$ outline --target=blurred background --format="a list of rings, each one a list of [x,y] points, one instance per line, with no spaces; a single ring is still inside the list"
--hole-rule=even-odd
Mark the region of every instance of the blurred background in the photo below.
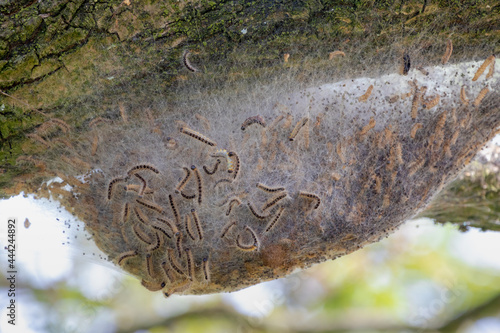
[[[234,293],[202,296],[173,296],[167,299],[160,293],[149,292],[134,278],[125,274],[107,260],[85,232],[83,224],[58,205],[57,200],[36,200],[31,196],[20,195],[0,202],[2,225],[0,229],[0,319],[0,332],[219,332],[500,332],[500,234],[496,231],[500,224],[500,141],[498,137],[454,183],[448,187],[421,216],[431,216],[434,220],[420,217],[404,224],[398,231],[387,238],[345,257],[318,265],[285,278],[260,284]],[[15,329],[5,321],[8,288],[5,276],[7,271],[6,230],[4,223],[9,216],[18,220],[16,265],[18,270],[16,285],[17,321]]]

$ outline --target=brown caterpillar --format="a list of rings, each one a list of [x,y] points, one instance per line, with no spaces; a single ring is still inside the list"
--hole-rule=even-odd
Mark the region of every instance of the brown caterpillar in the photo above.
[[[232,173],[234,170],[234,166],[232,160],[229,156],[228,152],[224,149],[218,149],[215,154],[211,155],[211,157],[218,157],[220,156],[225,158],[226,160],[228,171],[228,173]]]
[[[366,102],[367,100],[370,96],[372,92],[374,86],[372,85],[370,85],[365,93],[366,94],[364,94],[358,98],[358,101],[361,102]]]
[[[124,182],[126,180],[123,178],[113,178],[115,179],[111,180],[108,186],[107,197],[108,201],[111,200],[113,188],[116,183],[120,182]]]
[[[117,263],[121,266],[123,261],[130,258],[137,256],[138,254],[136,250],[132,250],[120,254],[116,259]]]
[[[95,156],[95,155],[97,152],[98,145],[99,139],[100,138],[96,135],[94,135],[93,139],[91,152],[91,156]]]
[[[208,132],[211,128],[210,123],[208,119],[200,114],[196,113],[198,114],[195,114],[195,118],[199,121],[203,123],[203,126]]]
[[[127,173],[129,176],[136,173],[137,172],[142,170],[146,170],[151,171],[157,174],[159,174],[160,173],[158,169],[155,167],[151,165],[147,164],[139,164],[141,165],[137,165],[131,168]]]
[[[193,218],[193,219],[195,223],[199,237],[200,240],[203,240],[203,230],[200,223],[199,217],[195,209],[193,209],[191,210]]]
[[[285,192],[286,193],[281,193],[269,199],[264,205],[262,209],[264,212],[268,209],[272,207],[276,204],[283,199],[287,197],[287,193]]]
[[[345,57],[345,53],[342,51],[337,50],[337,51],[330,52],[329,55],[329,60],[332,60],[334,57],[339,56]]]
[[[239,205],[241,205],[241,200],[239,198],[235,197],[233,197],[229,203],[229,204],[228,208],[226,212],[226,216],[229,216],[233,207],[233,206],[236,202]]]
[[[418,88],[417,88],[414,94],[411,107],[411,117],[412,119],[416,119],[418,114],[418,109],[420,102],[420,101],[422,94],[419,90]]]
[[[124,224],[127,220],[129,215],[129,204],[127,203],[125,203],[123,210],[122,219],[123,217],[123,222]]]
[[[149,225],[149,220],[148,218],[142,211],[139,207],[134,207],[134,212],[138,220],[142,223],[146,225]]]
[[[285,191],[285,189],[284,187],[280,187],[272,188],[265,185],[261,183],[257,183],[256,187],[266,192],[272,193],[274,192]]]
[[[440,95],[436,95],[433,99],[425,103],[427,104],[423,105],[425,109],[430,109],[434,107],[439,103],[440,99]]]
[[[495,56],[493,55],[492,55],[488,57],[478,69],[475,74],[472,80],[473,81],[475,81],[479,79],[479,78],[490,64],[495,60]]]
[[[168,291],[164,293],[164,295],[167,299],[170,295],[177,293],[183,292],[190,288],[192,283],[192,281],[188,279],[183,282],[182,282],[168,290]]]
[[[225,236],[234,225],[236,225],[237,222],[236,221],[232,221],[223,228],[222,233],[220,237],[220,238],[224,238]]]
[[[250,202],[248,202],[248,206],[252,214],[259,219],[264,219],[268,217],[270,215],[262,215],[258,213],[257,212]]]
[[[464,105],[468,105],[469,103],[469,99],[467,97],[465,89],[465,85],[464,84],[461,88],[460,94],[460,98],[462,102]]]
[[[164,288],[166,284],[163,282],[158,283],[146,281],[147,280],[142,279],[140,284],[150,291],[154,292],[157,291],[158,291]]]
[[[177,261],[174,254],[174,250],[172,248],[168,248],[167,250],[168,254],[168,258],[171,266],[178,274],[182,276],[187,276],[181,268],[181,266]]]
[[[142,196],[144,192],[146,187],[147,187],[147,183],[145,179],[141,176],[138,174],[134,174],[135,177],[139,179],[142,183],[142,187],[140,188],[139,195]]]
[[[107,122],[111,122],[111,120],[110,119],[106,119],[101,117],[98,117],[89,122],[89,127],[94,127],[100,124],[100,123]]]
[[[183,167],[183,168],[186,173],[185,177],[181,180],[181,182],[177,185],[176,190],[177,191],[182,191],[183,187],[184,188],[191,176],[191,172],[187,167]]]
[[[151,224],[151,227],[156,230],[161,232],[167,237],[171,239],[171,237],[168,233],[166,229],[162,223],[159,223],[155,221],[154,220]],[[163,223],[168,225],[170,224],[168,223]],[[171,230],[173,229],[169,226]],[[165,220],[160,220],[163,221]]]
[[[148,234],[144,231],[141,228],[140,224],[135,223],[133,227],[134,228],[132,228],[136,237],[142,242],[148,245],[152,245],[152,241]]]
[[[157,212],[161,214],[163,214],[164,211],[162,207],[161,207],[155,203],[150,201],[138,198],[137,200],[136,198],[136,202],[145,207],[149,209]]]
[[[38,135],[33,133],[29,134],[26,135],[26,136],[36,141],[37,141],[43,145],[48,148],[51,147],[51,144]],[[64,155],[63,157],[65,157]]]
[[[245,230],[249,232],[250,233],[253,240],[253,243],[248,245],[242,243],[241,238],[241,234],[238,234],[236,241],[236,243],[237,247],[244,251],[254,251],[258,249],[258,239],[255,233],[250,227],[246,226],[245,225]]]
[[[426,161],[426,159],[425,158],[421,158],[421,159],[410,164],[409,169],[408,175],[411,176],[414,174],[425,165]]]
[[[179,231],[177,227],[174,222],[167,219],[161,218],[157,218],[157,220],[168,226],[172,231],[175,235]]]
[[[240,166],[240,161],[239,157],[235,152],[231,151],[228,153],[228,157],[231,159],[234,157],[236,161],[236,163],[235,164],[231,163],[231,165],[234,165],[233,171],[234,171],[233,179],[237,179],[236,178],[239,172]]]
[[[204,164],[203,168],[205,172],[209,175],[213,175],[218,169],[219,164],[221,163],[220,159],[217,159],[217,160],[211,172]]]
[[[263,127],[266,127],[266,123],[262,116],[258,115],[259,116],[255,116],[247,118],[242,124],[241,126],[241,130],[243,130],[243,131],[249,126],[253,124],[257,124]]]
[[[444,54],[443,55],[442,60],[442,64],[445,65],[447,63],[451,56],[453,49],[452,40],[450,39],[447,40],[446,50]]]
[[[311,199],[316,201],[316,203],[313,209],[317,209],[321,203],[321,200],[319,196],[313,193],[305,192],[301,192],[303,191],[299,192],[299,196],[306,198]]]
[[[158,232],[155,232],[155,238],[154,242],[146,248],[147,253],[148,252],[153,252],[160,248],[163,244],[163,238],[161,237],[160,236]]]
[[[372,117],[371,117],[368,125],[364,126],[359,134],[361,136],[365,135],[366,133],[375,127],[376,123],[375,119]]]
[[[423,127],[423,124],[421,123],[417,123],[412,126],[410,134],[412,139],[414,139],[416,135],[416,132]]]
[[[124,187],[125,192],[126,191],[131,191],[135,192],[139,194],[140,193],[142,189],[142,185],[133,184],[129,184]],[[151,188],[147,187],[146,187],[143,194],[153,194],[154,192]]]
[[[67,133],[71,129],[69,125],[67,123],[60,119],[56,118],[51,118],[51,119],[47,121],[55,124],[65,133]]]
[[[154,274],[153,269],[152,255],[149,253],[147,253],[145,258],[146,260],[146,265],[147,271],[150,277],[153,277]]]
[[[488,87],[484,87],[478,94],[478,95],[474,101],[474,106],[478,107],[479,106],[481,102],[489,91],[489,89]]]
[[[192,229],[191,223],[191,219],[188,214],[187,216],[186,214],[185,219],[185,227],[188,235],[194,242],[195,238],[194,233]]]
[[[180,225],[180,217],[175,203],[171,194],[169,194],[169,202],[174,215],[176,221],[176,225]]]
[[[486,75],[486,79],[488,79],[492,77],[493,77],[495,69],[495,63],[497,62],[493,61],[492,62],[489,68],[488,74]]]
[[[187,248],[186,247],[185,251],[187,255],[187,263],[189,276],[190,280],[192,280],[193,281],[195,277],[195,272],[193,255],[192,254],[191,249]]]
[[[201,142],[206,144],[210,146],[216,146],[217,144],[213,141],[205,136],[187,127],[182,127],[180,130],[180,132],[189,136],[200,141]]]
[[[214,184],[214,188],[218,185],[225,182],[230,183],[232,183],[232,180],[225,178],[221,179],[220,179]]]
[[[191,53],[189,50],[185,50],[183,53],[183,63],[188,70],[192,72],[199,72],[199,70],[192,65],[189,59],[189,57]]]
[[[203,257],[203,266],[204,278],[206,282],[210,281],[210,276],[209,263],[209,259],[205,257],[204,259]]]
[[[295,138],[299,132],[306,124],[309,120],[309,118],[308,117],[303,117],[299,122],[298,121],[296,125],[289,136],[289,141],[294,141]]]
[[[278,221],[280,218],[282,214],[285,209],[284,207],[280,207],[276,215],[275,216],[269,223],[265,230],[265,232],[269,232],[274,226]]]
[[[188,195],[181,191],[180,193],[183,198],[190,200],[194,199],[196,196],[196,194]]]
[[[175,281],[175,277],[173,275],[171,270],[167,266],[167,262],[165,261],[164,260],[161,264],[162,269],[163,269],[166,276],[170,283],[174,282]]]
[[[198,204],[201,205],[202,203],[202,192],[203,194],[202,187],[202,181],[201,176],[197,168],[194,165],[190,167],[192,168],[190,169],[194,170],[195,175],[197,180],[198,188]]]
[[[179,258],[183,257],[182,256],[182,244],[183,234],[179,232],[180,233],[176,233],[176,246],[178,253]]]

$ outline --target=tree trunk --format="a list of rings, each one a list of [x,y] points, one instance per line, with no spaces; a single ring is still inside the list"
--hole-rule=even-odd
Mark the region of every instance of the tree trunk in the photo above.
[[[316,262],[346,254],[378,239],[423,208],[428,201],[468,163],[485,142],[494,135],[499,122],[498,76],[494,76],[488,92],[477,85],[469,104],[442,111],[439,117],[422,110],[426,87],[415,81],[410,82],[415,110],[425,115],[421,132],[431,135],[432,140],[418,135],[418,144],[408,139],[409,128],[400,111],[391,126],[380,112],[369,123],[363,119],[373,111],[367,103],[322,133],[322,121],[341,109],[321,109],[312,96],[300,111],[276,102],[287,94],[328,82],[365,76],[373,78],[399,71],[402,77],[419,67],[444,62],[453,45],[451,63],[482,59],[500,51],[500,6],[496,1],[438,2],[423,6],[424,2],[334,1],[126,1],[62,0],[58,1],[3,1],[0,5],[0,32],[1,146],[0,193],[4,198],[24,191],[40,195],[62,194],[62,203],[85,221],[99,246],[127,270],[140,277],[149,289],[162,289],[165,278],[176,280],[167,293],[185,291],[199,293],[238,289],[264,279],[273,279]],[[237,176],[240,161],[236,153],[212,150],[208,156],[200,147],[180,148],[186,138],[210,147],[216,144],[208,137],[187,127],[196,120],[199,131],[216,135],[227,129],[217,122],[250,113],[248,134],[272,115],[259,107],[272,107],[276,122],[268,126],[259,145],[276,145],[266,151],[256,152],[258,142],[251,135],[233,138],[234,130],[227,138],[227,148],[250,144],[248,154],[261,155],[252,165],[242,164],[244,173],[281,170],[299,168],[301,176],[287,179],[296,191],[264,200],[261,212],[248,202],[250,176]],[[234,206],[248,206],[250,211],[240,219],[270,219],[267,225],[253,228],[228,221],[222,238],[208,229],[209,246],[196,245],[204,239],[196,213],[206,212],[207,181],[199,178],[216,172],[219,166],[233,173],[227,182],[247,182],[242,192],[219,202],[230,213]],[[188,179],[199,184],[189,190],[197,192],[198,209],[175,208]],[[280,220],[304,222],[284,237],[260,238],[259,230],[267,235]],[[196,277],[208,283],[206,264],[234,258],[228,268],[213,271],[209,285],[193,284],[194,266],[200,269]],[[293,180],[315,173],[313,158],[320,160],[315,181],[320,195],[301,189]],[[453,130],[449,117],[457,117],[465,132],[452,151],[444,147]],[[241,230],[229,247],[246,253],[228,253],[222,246],[230,229]],[[167,257],[172,264],[164,269],[164,259],[151,253],[173,241]],[[164,216],[166,209],[172,210],[172,221],[159,225],[149,221],[151,216]],[[163,154],[164,160],[145,154],[139,142]],[[42,183],[55,174],[64,180],[61,186],[48,186]],[[132,235],[143,241],[136,249],[123,246]],[[162,174],[171,168],[179,171],[174,177],[158,179],[152,174]],[[285,166],[272,163],[277,154],[289,160]],[[330,203],[335,213],[312,212]],[[124,231],[124,220],[135,220],[134,229]],[[316,154],[308,148],[310,127],[316,136],[311,137]],[[345,201],[334,202],[337,189],[345,195]],[[446,154],[446,163],[438,159],[437,146]],[[284,145],[296,138],[301,150]],[[129,205],[128,191],[141,194]],[[368,101],[372,87],[355,102]],[[169,275],[176,274],[189,278],[181,283]],[[328,157],[329,169],[328,180],[322,179]],[[66,183],[75,187],[71,194],[61,188]],[[160,192],[172,184],[177,186],[168,194]],[[260,252],[258,257],[248,259],[246,252]],[[282,139],[275,138],[290,127],[290,133]],[[322,141],[332,134],[341,141]],[[413,174],[419,175],[420,186],[414,185]],[[343,101],[354,91],[346,91],[339,99]],[[87,183],[75,177],[86,173]],[[146,196],[161,193],[163,200]],[[177,157],[185,164],[171,165]],[[405,174],[395,172],[395,162]],[[484,102],[475,96],[484,92]],[[208,165],[198,164],[215,157]],[[215,189],[212,197],[221,197]]]

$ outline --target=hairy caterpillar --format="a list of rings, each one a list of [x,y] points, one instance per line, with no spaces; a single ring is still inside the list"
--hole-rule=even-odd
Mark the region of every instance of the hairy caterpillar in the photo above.
[[[250,227],[246,226],[245,227],[245,232],[246,230],[250,234],[253,241],[253,243],[249,244],[245,244],[243,243],[241,238],[242,238],[241,234],[238,234],[236,241],[236,243],[237,247],[244,251],[254,251],[258,249],[258,243],[259,245],[258,239],[255,233]]]
[[[329,54],[329,60],[332,60],[334,57],[339,56],[345,57],[345,53],[341,51],[337,51],[339,50],[331,52]]]
[[[209,265],[210,267],[209,260],[209,259],[205,257],[202,261],[203,261],[203,266],[204,278],[206,282],[210,281],[210,272]]]
[[[189,57],[191,53],[189,50],[185,50],[183,53],[183,63],[188,70],[192,72],[199,72],[199,70],[190,63]]]
[[[188,214],[187,216],[186,214],[185,219],[185,227],[189,237],[194,241],[195,239],[194,233],[192,229],[191,223],[191,219]]]
[[[151,165],[147,164],[142,164],[134,166],[130,169],[129,170],[127,173],[129,176],[134,174],[139,171],[146,170],[154,172],[155,174],[159,174],[160,173],[158,169],[155,167]]]
[[[203,230],[201,226],[199,217],[197,211],[194,209],[191,210],[191,211],[199,237],[200,240],[203,240]]]
[[[489,91],[490,91],[488,87],[484,87],[478,94],[475,100],[474,101],[474,106],[478,107],[479,106],[481,102]]]
[[[265,230],[265,232],[268,232],[273,228],[280,218],[282,214],[285,209],[284,207],[280,207],[278,211],[271,221],[267,226]]]
[[[171,207],[174,217],[175,217],[176,225],[180,225],[180,218],[179,213],[178,211],[172,195],[170,194],[168,195],[170,206]]]
[[[443,55],[441,62],[444,66],[447,63],[451,56],[453,49],[452,40],[448,38],[446,46],[446,50],[444,54]]]
[[[229,216],[234,205],[236,202],[239,205],[241,205],[241,200],[239,198],[235,197],[231,199],[229,203],[228,208],[226,212],[226,216]]]
[[[289,141],[294,141],[295,138],[299,132],[306,124],[309,120],[309,118],[307,117],[305,117],[298,121],[296,125],[289,136]]]
[[[493,54],[486,59],[478,69],[475,74],[472,80],[473,81],[477,81],[482,74],[483,74],[487,67],[495,61],[495,57]]]
[[[263,127],[266,127],[266,125],[265,121],[262,116],[258,115],[259,116],[253,116],[248,118],[242,123],[241,128],[243,131],[249,126],[253,124],[257,124]]]
[[[214,166],[211,171],[204,165],[203,168],[205,172],[209,175],[213,175],[218,169],[219,164],[221,163],[220,159],[217,159],[217,160]]]
[[[250,202],[248,202],[248,206],[251,212],[256,218],[260,219],[264,219],[268,217],[270,215],[263,215],[259,214]]]
[[[217,145],[216,142],[215,142],[203,135],[198,132],[191,129],[187,127],[182,127],[180,130],[180,132],[189,136],[201,142],[210,146],[215,146]]]
[[[370,85],[364,94],[358,98],[358,101],[361,102],[366,102],[367,100],[370,96],[372,92],[374,86],[372,85]]]
[[[184,177],[176,187],[176,191],[182,191],[185,186],[190,178],[191,176],[191,172],[187,167],[183,167],[183,168],[186,173],[185,177]]]
[[[220,238],[224,238],[225,236],[233,226],[235,226],[237,222],[236,221],[232,221],[223,228]]]
[[[116,258],[116,262],[121,266],[126,259],[132,258],[138,255],[137,250],[130,250],[132,251],[128,251],[121,254]]]
[[[305,192],[301,192],[303,191],[299,192],[299,196],[306,198],[311,199],[314,201],[316,201],[316,204],[315,204],[313,209],[317,209],[321,203],[321,200],[319,196],[313,193]]]
[[[281,193],[273,197],[266,202],[262,208],[262,212],[263,210],[264,212],[275,205],[276,204],[283,199],[287,197],[287,193],[285,192],[286,193]]]
[[[261,183],[257,183],[256,187],[266,192],[272,193],[281,191],[285,191],[285,189],[284,187],[280,187],[272,188],[265,185]]]

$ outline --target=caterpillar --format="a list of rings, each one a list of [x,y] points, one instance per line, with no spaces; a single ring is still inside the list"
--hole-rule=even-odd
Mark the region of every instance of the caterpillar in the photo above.
[[[195,209],[192,209],[191,211],[195,225],[196,226],[200,241],[201,240],[203,240],[203,230],[200,223],[199,217]]]
[[[184,276],[186,275],[182,269],[181,270],[181,265],[179,264],[175,258],[174,251],[172,248],[168,248],[167,250],[168,254],[168,258],[171,266],[179,275]]]
[[[460,97],[461,101],[464,105],[468,105],[469,103],[469,99],[467,97],[465,89],[465,85],[462,85],[460,93]]]
[[[262,215],[258,213],[257,212],[250,202],[248,202],[248,206],[252,214],[259,219],[264,219],[268,217],[270,215]]]
[[[134,224],[133,228],[132,228],[136,237],[142,242],[148,245],[152,245],[152,241],[148,234],[144,231],[141,228],[139,224]]]
[[[176,233],[176,245],[178,253],[179,258],[183,257],[182,256],[182,244],[183,234],[179,232],[180,233]]]
[[[223,228],[222,233],[220,237],[220,238],[224,238],[231,228],[232,227],[237,223],[236,221],[232,221]]]
[[[193,255],[192,254],[191,249],[187,248],[186,247],[185,251],[187,255],[187,263],[189,276],[190,280],[194,281],[195,276]]]
[[[421,158],[420,160],[414,162],[409,166],[409,170],[408,175],[411,176],[414,174],[425,165],[426,161],[426,159],[425,158]]]
[[[190,288],[192,283],[192,281],[188,279],[181,283],[180,283],[176,286],[171,288],[171,289],[164,293],[164,296],[168,298],[171,295],[177,293],[183,292]]]
[[[287,63],[289,59],[290,55],[289,53],[285,53],[283,56],[285,64],[286,63]]]
[[[417,123],[413,125],[411,129],[410,134],[411,138],[414,139],[416,135],[416,132],[423,127],[423,124],[421,123]]]
[[[417,88],[414,94],[411,107],[411,117],[412,119],[416,119],[418,114],[418,108],[422,94],[419,90],[418,88]]]
[[[123,219],[123,223],[125,223],[127,221],[129,214],[129,204],[127,203],[126,202],[123,209],[123,213],[122,215]]]
[[[147,271],[150,277],[153,277],[154,273],[153,270],[153,266],[152,255],[149,253],[147,253],[145,258],[146,260],[146,265]]]
[[[228,171],[228,173],[232,173],[234,170],[234,165],[231,158],[229,156],[228,152],[224,149],[218,149],[215,154],[211,155],[211,157],[224,157],[226,160]]]
[[[205,117],[197,113],[196,115],[195,113],[195,118],[199,121],[203,123],[203,128],[204,126],[205,130],[210,131],[211,128],[209,120]]]
[[[198,204],[201,205],[202,203],[202,192],[203,194],[202,187],[202,181],[201,176],[197,168],[193,165],[192,168],[193,169],[197,180],[198,188]],[[193,168],[194,166],[194,170]]]
[[[211,172],[204,164],[203,168],[205,172],[209,175],[213,175],[218,169],[219,164],[221,163],[220,159],[217,159],[217,160]]]
[[[111,180],[108,186],[107,197],[108,201],[111,200],[113,188],[116,183],[120,182],[124,182],[126,180],[123,178],[115,178]]]
[[[183,168],[186,173],[185,177],[184,177],[176,187],[176,190],[177,192],[182,191],[183,187],[184,188],[191,176],[191,172],[187,167],[183,167]]]
[[[230,183],[232,183],[232,180],[225,178],[221,179],[220,179],[214,184],[214,188],[218,185],[225,182]]]
[[[427,104],[423,105],[425,109],[430,109],[434,107],[439,103],[440,99],[440,95],[438,94],[431,100],[425,103]]]
[[[146,281],[147,280],[142,279],[141,284],[143,286],[150,291],[151,291],[153,292],[158,291],[164,288],[166,284],[163,282],[158,283]]]
[[[26,136],[36,141],[37,141],[43,145],[48,148],[51,147],[51,144],[38,135],[33,133],[31,134],[27,134]]]
[[[299,196],[306,198],[311,199],[316,201],[316,203],[313,209],[317,209],[321,203],[321,200],[319,196],[315,194],[307,192],[301,192],[303,191],[299,192]]]
[[[234,203],[238,203],[236,204],[241,205],[241,200],[239,198],[235,197],[234,198],[233,197],[229,203],[229,204],[228,208],[226,212],[226,216],[229,216],[233,207]]]
[[[121,266],[124,260],[137,256],[138,254],[137,250],[132,250],[120,254],[116,259],[117,263]]]
[[[257,124],[263,127],[266,127],[266,123],[262,116],[258,115],[259,116],[255,116],[247,118],[242,124],[241,126],[241,130],[243,131],[249,126],[253,124]]]
[[[236,243],[237,247],[244,251],[254,251],[258,249],[258,243],[259,245],[258,239],[255,233],[250,227],[246,226],[245,225],[245,230],[249,232],[250,233],[254,243],[247,245],[243,243],[242,244],[241,238],[242,238],[241,234],[238,234],[236,241]]]
[[[329,60],[332,60],[334,57],[339,56],[345,57],[345,53],[342,51],[337,50],[337,51],[330,52],[329,55]]]
[[[479,79],[479,78],[490,64],[495,61],[495,57],[496,56],[492,55],[488,57],[478,69],[475,74],[472,80],[473,81],[475,81]]]
[[[167,219],[159,218],[157,218],[157,220],[168,226],[172,231],[175,235],[179,231],[177,227],[174,222]]]
[[[358,98],[358,101],[361,102],[366,102],[367,100],[370,96],[372,92],[374,86],[372,85],[370,85],[365,93],[366,94],[364,94]]]
[[[146,170],[154,172],[155,174],[159,174],[160,173],[158,169],[155,167],[151,165],[147,164],[139,164],[141,165],[137,165],[131,168],[127,173],[129,176],[136,173],[137,172],[142,170]]]
[[[184,193],[182,190],[180,193],[183,198],[190,200],[194,199],[196,196],[196,194],[189,195]]]
[[[183,53],[183,63],[188,70],[192,72],[199,72],[199,70],[190,63],[189,57],[191,53],[189,50],[185,50]]]
[[[294,141],[295,138],[299,132],[306,124],[309,120],[309,118],[308,117],[303,117],[299,122],[298,121],[296,125],[289,136],[289,141]]]
[[[264,205],[262,209],[264,212],[268,209],[272,207],[276,204],[283,199],[287,197],[287,193],[285,192],[277,195],[268,200]]]
[[[151,227],[156,230],[161,232],[167,237],[171,239],[171,237],[168,233],[163,224],[161,224],[155,221],[154,220],[151,224]],[[168,222],[164,224],[167,224],[168,226]],[[170,229],[172,228],[169,225]],[[162,221],[164,221],[163,219]]]
[[[188,214],[187,216],[186,214],[185,219],[185,227],[188,235],[194,242],[195,238],[194,233],[192,229],[191,223],[191,219]]]
[[[171,270],[167,266],[167,262],[165,261],[164,260],[161,264],[161,266],[166,276],[170,283],[173,283],[171,282],[175,281],[175,277],[173,275]]]
[[[484,87],[478,94],[478,95],[474,101],[474,106],[478,107],[479,106],[481,102],[489,91],[489,89],[488,87]]]
[[[488,79],[492,77],[493,77],[493,76],[495,69],[495,63],[497,62],[493,61],[492,62],[489,68],[488,74],[486,75],[486,79]],[[493,60],[495,60],[494,58]]]
[[[203,135],[187,127],[182,127],[181,129],[180,127],[180,132],[189,136],[200,141],[201,142],[210,146],[217,146],[216,142],[215,142]]]
[[[95,156],[95,155],[97,152],[98,145],[99,139],[98,135],[96,135],[98,134],[94,135],[92,145],[91,152],[91,156]]]
[[[180,217],[175,203],[171,194],[169,194],[169,202],[174,215],[176,221],[176,225],[179,225],[180,223]]]
[[[163,245],[163,238],[159,236],[159,232],[155,232],[155,241],[149,245],[146,249],[147,252],[153,252],[155,251]]]
[[[146,225],[150,224],[149,223],[149,219],[148,218],[142,211],[139,207],[134,207],[134,212],[138,220],[142,223]]]
[[[233,170],[234,172],[233,179],[237,179],[236,178],[239,172],[240,166],[240,161],[239,157],[235,152],[231,151],[228,154],[228,156],[231,160],[232,161],[232,157],[234,157],[236,161],[235,167],[234,165]],[[228,172],[231,172],[233,171],[229,171],[229,169],[228,168]],[[235,164],[231,163],[231,165],[233,165]]]
[[[266,192],[272,193],[274,192],[285,191],[285,188],[283,187],[278,187],[272,188],[265,185],[261,183],[257,183],[256,187]]]
[[[135,177],[139,179],[142,183],[142,186],[139,192],[139,195],[142,196],[144,192],[146,187],[147,187],[147,183],[145,179],[141,176],[138,174],[134,174]]]
[[[90,127],[94,127],[101,123],[106,122],[111,122],[111,120],[110,119],[106,119],[101,117],[98,117],[89,122],[88,126]]]
[[[274,218],[270,221],[265,230],[265,232],[269,232],[274,226],[278,221],[280,218],[282,214],[285,209],[284,207],[280,207],[277,213]]]
[[[205,257],[204,259],[203,257],[203,266],[204,278],[206,282],[210,281],[210,276],[209,263],[209,259]]]
[[[375,127],[376,123],[375,119],[372,117],[371,117],[368,125],[364,126],[360,132],[359,135],[362,136],[366,134],[369,131]]]
[[[131,191],[135,192],[139,194],[142,188],[142,185],[133,184],[129,184],[124,187],[125,192],[126,191]],[[148,187],[146,187],[143,194],[153,194],[154,192],[155,191]]]
[[[442,61],[441,61],[444,66],[448,61],[450,59],[453,49],[452,40],[450,39],[447,40],[446,50],[444,54],[443,53]]]
[[[174,138],[168,137],[166,137],[165,142],[165,147],[170,150],[175,150],[177,147],[177,142]]]
[[[153,210],[161,214],[163,214],[164,211],[162,207],[161,207],[155,203],[147,200],[141,199],[136,199],[136,202],[145,207],[151,210]]]

